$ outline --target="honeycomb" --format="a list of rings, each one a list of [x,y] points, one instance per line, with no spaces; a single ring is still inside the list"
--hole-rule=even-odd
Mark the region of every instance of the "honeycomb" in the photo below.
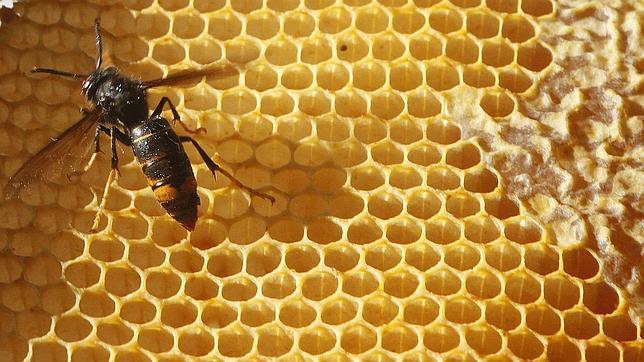
[[[201,203],[196,231],[189,233],[162,211],[128,148],[119,153],[121,175],[110,188],[98,232],[90,232],[109,168],[109,152],[100,156],[90,171],[73,184],[38,184],[34,191],[0,202],[0,361],[59,361],[306,360],[333,361],[472,361],[541,360],[564,361],[644,361],[642,258],[642,142],[643,4],[637,0],[604,2],[573,0],[130,0],[32,1],[16,3],[17,19],[1,24],[0,33],[0,176],[1,186],[28,158],[77,120],[83,102],[78,81],[27,74],[34,65],[88,73],[95,64],[93,18],[101,16],[105,44],[114,65],[146,80],[188,68],[229,62],[238,66],[239,75],[224,79],[204,79],[182,88],[159,88],[150,93],[151,108],[164,96],[171,97],[188,125],[208,130],[198,140],[219,163],[245,183],[277,198],[273,205],[231,185],[225,177],[214,178],[191,146],[186,147],[194,166]]]

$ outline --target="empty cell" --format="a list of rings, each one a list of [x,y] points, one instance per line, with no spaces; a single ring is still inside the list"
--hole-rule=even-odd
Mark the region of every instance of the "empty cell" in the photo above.
[[[315,20],[310,14],[304,12],[296,11],[291,11],[284,14],[284,20],[283,26],[284,32],[291,36],[296,37],[309,37],[314,30],[316,25]]]
[[[587,249],[583,248],[572,248],[564,250],[562,255],[564,271],[570,275],[576,277],[583,279],[589,279],[595,276],[599,271],[599,263],[596,256]]]
[[[177,344],[180,351],[191,356],[203,356],[211,352],[214,347],[214,340],[212,336],[205,331],[193,330],[191,331],[182,333],[179,335]]]
[[[521,3],[521,9],[526,13],[537,17],[549,14],[553,11],[553,3],[549,0],[523,0]]]
[[[399,264],[402,258],[399,250],[387,243],[383,243],[371,246],[367,250],[365,256],[365,262],[369,265],[379,270],[384,271],[388,270]]]
[[[462,8],[467,8],[476,7],[480,5],[481,4],[481,0],[450,0],[451,3]]]
[[[491,171],[487,169],[478,170],[470,171],[466,172],[464,179],[464,185],[465,190],[476,193],[489,193],[493,191],[497,188],[498,184],[498,178],[496,174]]]
[[[526,248],[524,258],[524,263],[527,268],[541,275],[546,275],[558,270],[560,260],[559,255],[555,249],[549,247],[544,244],[537,244]]]
[[[463,64],[471,64],[476,62],[479,58],[480,49],[476,43],[472,40],[468,38],[464,37],[448,37],[446,45],[445,54],[450,58],[454,60]]]
[[[381,283],[378,278],[371,273],[363,270],[364,271],[352,271],[344,274],[342,284],[342,291],[352,296],[360,298],[370,294],[376,291]]]
[[[439,244],[448,244],[458,240],[461,236],[461,226],[447,218],[442,217],[431,220],[425,224],[426,236],[429,241]]]
[[[434,29],[446,34],[457,31],[462,27],[463,21],[460,14],[454,10],[446,9],[439,9],[435,10],[431,10],[429,16],[429,25]]]
[[[244,277],[239,277],[236,279],[230,280],[223,284],[221,296],[225,299],[234,302],[245,301],[249,300],[254,297],[257,293],[257,286],[250,280]]]
[[[307,167],[314,167],[322,165],[329,160],[329,154],[327,148],[323,145],[319,143],[315,142],[305,143],[298,146],[295,151],[293,157],[294,161],[298,164]]]
[[[589,343],[586,348],[585,358],[589,362],[598,362],[602,361],[607,362],[616,362],[620,361],[620,351],[614,346],[608,342],[604,341],[601,341],[593,343]]]
[[[353,32],[346,32],[339,36],[336,42],[336,51],[337,57],[341,60],[351,62],[355,62],[367,56],[370,49],[369,45],[366,40],[357,33]]]
[[[269,298],[281,299],[287,296],[292,294],[295,290],[295,280],[290,274],[278,273],[272,273],[269,278],[266,279],[262,285],[262,294]]]
[[[345,87],[349,80],[349,73],[345,66],[335,63],[328,63],[318,68],[317,74],[317,84],[321,87],[328,90],[339,90]]]
[[[155,318],[157,314],[157,310],[155,305],[150,302],[146,300],[140,299],[134,299],[136,300],[127,301],[120,306],[120,311],[119,315],[122,319],[127,321],[131,323],[142,324],[147,323],[151,321]]]
[[[250,327],[257,327],[271,322],[275,320],[275,312],[274,307],[267,304],[263,302],[252,302],[242,305],[240,316],[240,321],[244,324]]]
[[[495,75],[484,66],[479,64],[477,65],[467,66],[463,68],[463,80],[466,84],[476,88],[484,88],[493,86],[496,82]]]
[[[342,331],[340,343],[343,350],[352,354],[359,354],[368,351],[375,347],[378,339],[376,332],[367,326],[357,324],[348,327]]]
[[[168,298],[176,294],[179,290],[181,286],[181,278],[177,275],[169,271],[164,272],[152,272],[147,275],[146,280],[146,289],[149,293],[158,298]]]
[[[583,309],[567,311],[564,315],[564,330],[567,336],[578,339],[590,339],[599,333],[599,324],[595,317]]]
[[[64,361],[68,360],[68,355],[67,350],[63,346],[56,342],[51,341],[49,342],[44,341],[42,342],[38,342],[33,344],[32,349],[31,361],[49,361],[53,360],[60,361]]]
[[[452,244],[445,247],[444,252],[444,262],[453,268],[462,271],[471,270],[480,262],[480,255],[477,249],[472,247],[467,243],[460,242]]]
[[[489,8],[498,12],[511,13],[515,13],[518,8],[518,4],[519,0],[486,0],[486,4]]]
[[[337,344],[337,338],[334,332],[322,326],[317,326],[303,332],[300,337],[299,342],[299,348],[305,352],[314,355],[319,355],[329,351]]]
[[[427,174],[427,185],[435,189],[444,191],[448,190],[453,190],[459,187],[461,183],[461,180],[458,174],[446,167],[442,167],[432,167],[428,169]]]
[[[210,328],[222,328],[227,326],[238,318],[238,313],[235,309],[222,302],[218,301],[204,307],[200,318],[204,325]]]
[[[315,117],[323,115],[331,111],[331,101],[327,95],[323,92],[314,90],[299,96],[298,106],[301,111],[308,115],[315,116]]]
[[[466,283],[466,288],[469,293],[479,298],[486,299],[492,298],[498,295],[501,291],[501,283],[497,277],[492,273],[486,270],[479,270],[467,276]]]
[[[319,218],[308,223],[306,227],[307,229],[307,236],[310,240],[319,244],[328,244],[341,239],[342,237],[342,228],[338,224],[333,221],[329,219],[323,218]]]
[[[367,299],[364,303],[362,316],[364,320],[376,327],[383,326],[389,323],[398,315],[399,309],[397,305],[393,301],[391,297],[382,295],[384,296],[377,296]]]
[[[230,62],[243,63],[247,63],[251,61],[259,58],[260,54],[260,49],[258,45],[251,39],[240,39],[236,40],[233,40],[225,44],[225,49],[226,57]]]
[[[385,68],[377,62],[371,61],[361,62],[353,65],[353,85],[358,88],[368,91],[372,91],[380,88],[385,84],[386,76]]]
[[[440,151],[434,145],[426,143],[420,143],[417,145],[412,146],[408,153],[408,157],[409,161],[422,166],[426,166],[440,162],[442,156]],[[436,135],[439,137],[441,135]]]
[[[511,331],[517,328],[521,322],[521,312],[508,301],[504,300],[486,302],[485,315],[486,321],[492,325],[504,331]]]
[[[389,82],[392,88],[404,92],[418,88],[423,83],[423,73],[416,65],[410,62],[404,61],[393,66],[390,71]]]
[[[545,278],[544,285],[544,296],[547,303],[556,308],[563,311],[571,308],[579,302],[580,292],[578,285],[577,285],[567,278],[560,275],[553,275]]]
[[[406,245],[414,242],[419,239],[422,234],[422,227],[415,218],[404,217],[403,218],[395,219],[388,223],[387,228],[387,239],[393,243]]]
[[[54,329],[57,337],[66,342],[77,342],[87,338],[92,331],[92,325],[85,319],[79,316],[63,316],[57,321]]]
[[[199,277],[194,278],[189,278],[186,282],[184,289],[186,294],[190,297],[196,300],[208,300],[213,298],[217,296],[219,291],[219,286],[213,281],[207,278]]]
[[[98,346],[79,346],[73,350],[71,357],[71,362],[88,361],[109,361],[110,357],[110,352],[106,349],[102,347]]]
[[[172,335],[167,330],[161,329],[153,328],[155,329],[143,329],[139,331],[137,341],[140,346],[145,349],[151,352],[156,353],[161,353],[169,351],[173,347],[174,343],[174,339]]]
[[[397,8],[393,9],[393,16],[392,23],[393,27],[396,32],[406,34],[410,34],[415,32],[422,28],[425,22],[425,18],[416,8],[412,7],[405,7],[403,8]]]
[[[279,20],[271,11],[261,11],[252,13],[247,17],[246,32],[247,34],[262,40],[266,40],[276,36],[280,28]]]
[[[279,316],[280,320],[287,326],[295,328],[299,328],[311,325],[317,317],[317,313],[315,309],[302,301],[289,301],[280,306]]]
[[[370,109],[372,114],[377,117],[384,120],[389,120],[400,115],[405,106],[403,98],[399,95],[390,91],[384,91],[376,93],[372,96]]]
[[[442,63],[437,63],[428,65],[426,71],[426,83],[432,88],[438,91],[443,91],[451,89],[460,84],[460,77],[458,71],[453,66],[440,62]]]
[[[312,273],[306,276],[302,283],[302,292],[303,296],[310,300],[316,301],[320,301],[332,295],[338,289],[338,280],[333,274],[326,272],[315,272],[317,273]]]
[[[509,96],[503,92],[495,92],[491,93],[487,93],[481,98],[480,105],[485,112],[492,117],[506,117],[514,112],[515,105],[515,101]]]
[[[281,82],[286,88],[299,90],[300,89],[304,89],[308,87],[312,84],[313,79],[313,75],[309,68],[303,65],[297,65],[299,66],[290,67],[283,73],[281,78]]]
[[[400,166],[390,172],[389,179],[389,184],[394,187],[405,190],[413,188],[421,185],[423,180],[420,174],[414,168],[410,167]]]
[[[489,355],[498,352],[502,347],[502,337],[497,331],[483,324],[467,328],[465,335],[466,343],[481,355]]]
[[[405,262],[410,265],[421,271],[426,271],[438,264],[441,258],[440,254],[436,250],[430,246],[425,244],[418,244],[407,249],[405,253]]]
[[[637,327],[633,323],[628,315],[622,314],[618,314],[604,318],[602,327],[604,334],[618,342],[634,341],[638,338],[637,333]]]
[[[458,218],[464,218],[475,214],[480,211],[480,203],[478,199],[468,194],[462,193],[456,193],[448,196],[445,206],[446,211]]]
[[[256,10],[260,9],[263,5],[262,1],[258,0],[232,0],[231,3],[232,8],[236,11],[243,14],[248,14]]]
[[[546,305],[534,305],[528,307],[526,310],[526,317],[525,317],[527,326],[533,331],[542,335],[552,335],[559,331],[561,327],[561,318],[556,312]]]
[[[473,11],[467,14],[467,28],[468,32],[474,35],[479,38],[484,39],[493,37],[498,34],[499,30],[500,23],[498,18],[489,13],[485,11]]]
[[[332,54],[332,49],[328,42],[325,38],[317,37],[313,37],[304,40],[301,46],[300,57],[302,62],[310,64],[317,64],[322,62],[331,58]]]
[[[387,131],[386,124],[382,120],[370,118],[362,118],[354,122],[354,136],[360,141],[368,144],[377,142],[384,139],[387,135]]]
[[[203,19],[195,14],[181,14],[175,16],[172,23],[172,32],[180,38],[185,39],[189,39],[197,37],[198,35],[202,33],[205,27],[205,23]]]
[[[533,84],[533,80],[526,74],[519,69],[512,69],[504,71],[499,74],[499,86],[508,90],[514,93],[522,93],[528,90]]]
[[[285,218],[274,221],[268,228],[268,234],[273,238],[281,242],[287,243],[291,243],[296,242],[302,240],[304,232],[304,226],[297,220],[289,219]]]
[[[100,292],[91,292],[87,291],[82,294],[79,303],[79,308],[81,313],[94,318],[106,317],[114,312],[115,308],[115,302],[106,293]]]
[[[373,56],[377,59],[382,60],[389,61],[394,60],[402,56],[405,50],[405,45],[395,34],[391,33],[384,33],[382,34],[376,35],[371,48]]]
[[[506,295],[513,301],[517,303],[526,304],[536,301],[541,296],[541,285],[535,278],[524,272],[519,272],[511,275],[506,279],[505,291]]]
[[[611,314],[617,309],[620,303],[620,298],[614,288],[602,281],[602,282],[584,284],[583,297],[583,304],[591,311],[596,314]],[[565,265],[565,258],[564,260],[564,267]]]
[[[466,169],[474,166],[478,164],[481,160],[481,151],[474,145],[470,143],[463,143],[450,148],[446,155],[446,163],[453,166],[457,167],[461,169]]]
[[[425,288],[431,293],[438,295],[447,296],[456,294],[460,290],[462,285],[460,278],[448,269],[443,269],[441,270],[436,270],[426,274],[425,283]]]
[[[572,342],[564,335],[559,335],[550,338],[547,345],[546,354],[548,360],[566,361],[579,361],[581,358],[581,354],[577,345]]]
[[[419,283],[418,279],[411,273],[398,271],[385,274],[383,288],[385,293],[396,298],[406,298],[413,294],[418,287]]]
[[[382,347],[387,350],[396,353],[401,353],[409,350],[415,347],[418,342],[418,338],[415,332],[401,324],[397,324],[397,325],[386,327],[382,334]]]
[[[498,226],[492,219],[484,217],[471,217],[465,221],[464,228],[464,235],[469,240],[478,243],[489,243],[499,238],[500,234]]]
[[[407,109],[410,115],[419,118],[425,118],[438,115],[441,111],[442,105],[439,100],[435,97],[429,89],[423,89],[407,96]]]
[[[282,254],[278,248],[268,243],[256,243],[247,253],[246,270],[250,275],[257,276],[262,276],[271,272],[277,268],[282,259]]]
[[[394,194],[386,192],[378,192],[369,197],[368,206],[368,213],[381,219],[388,219],[399,215],[402,210],[403,206],[402,200]]]
[[[161,322],[165,325],[175,328],[179,328],[193,323],[197,317],[197,309],[192,303],[170,303],[163,305],[161,312]]]
[[[449,351],[457,347],[460,343],[460,337],[458,331],[446,324],[440,324],[436,323],[428,326],[424,329],[423,343],[425,347],[435,352],[441,353]]]
[[[408,323],[424,326],[429,324],[435,320],[438,316],[440,306],[432,299],[421,297],[406,302],[404,308],[404,320]]]
[[[352,21],[352,17],[350,13],[345,9],[340,7],[334,7],[322,11],[319,16],[318,25],[319,30],[325,33],[332,34],[336,34],[346,29],[350,26]]]
[[[535,36],[535,31],[533,26],[525,17],[518,15],[511,15],[504,18],[503,22],[502,35],[506,38],[515,43],[521,43],[526,41]]]
[[[375,189],[383,185],[385,180],[385,176],[382,171],[375,167],[369,166],[364,166],[353,171],[351,175],[351,184],[355,189],[359,190],[363,190],[370,191]]]
[[[318,265],[320,261],[320,256],[318,252],[315,248],[308,246],[297,246],[288,249],[285,256],[285,262],[288,267],[293,270],[301,273],[309,271]]]
[[[118,322],[110,323],[112,322],[102,322],[97,325],[96,334],[99,339],[103,342],[115,346],[122,345],[128,343],[132,339],[134,334],[132,330],[126,326]]]
[[[268,62],[274,65],[280,66],[289,64],[293,63],[297,61],[297,56],[298,52],[297,48],[293,43],[286,39],[279,39],[269,44],[266,48],[265,53],[265,57]]]
[[[322,305],[321,320],[324,324],[335,325],[339,325],[348,322],[357,316],[357,306],[356,302],[345,298],[338,298],[326,303]]]
[[[361,31],[370,34],[376,33],[384,31],[387,27],[389,23],[389,19],[387,13],[380,7],[373,6],[371,7],[365,7],[358,11],[355,24],[356,28]]]
[[[517,61],[518,64],[527,69],[534,72],[538,72],[543,70],[551,64],[552,60],[552,55],[551,51],[540,43],[535,41],[527,44],[520,45],[518,50]]]
[[[513,354],[520,358],[527,359],[535,359],[541,356],[544,351],[543,343],[533,334],[528,331],[521,331],[516,333],[515,333],[508,336],[508,347]]]
[[[481,58],[483,63],[490,66],[495,67],[502,67],[512,63],[514,60],[514,51],[509,45],[504,42],[500,41],[484,41]]]
[[[325,248],[324,257],[324,265],[342,272],[349,271],[355,267],[360,259],[360,255],[355,249],[348,245],[333,245],[326,249]]]
[[[415,58],[419,60],[429,60],[437,57],[441,55],[443,50],[443,45],[442,41],[432,35],[428,34],[420,34],[412,37],[409,41],[409,48],[411,55]]]

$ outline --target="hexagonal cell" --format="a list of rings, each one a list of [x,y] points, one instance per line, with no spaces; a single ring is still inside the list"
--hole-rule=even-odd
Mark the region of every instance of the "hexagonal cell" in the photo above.
[[[377,344],[377,334],[370,328],[363,325],[357,324],[352,326],[347,327],[342,333],[340,344],[343,349],[348,352],[354,354],[362,353],[371,349]]]
[[[461,281],[459,277],[449,270],[445,269],[434,271],[426,276],[425,284],[425,288],[430,292],[439,295],[452,295],[457,293],[461,288]]]
[[[441,353],[449,351],[455,348],[459,345],[460,341],[459,333],[452,327],[446,324],[438,324],[436,323],[426,327],[423,340],[424,346],[435,352]]]
[[[496,327],[506,331],[510,331],[513,330],[519,326],[521,322],[521,312],[510,303],[511,302],[500,300],[502,301],[491,301],[486,303],[485,314],[485,318],[487,322]]]

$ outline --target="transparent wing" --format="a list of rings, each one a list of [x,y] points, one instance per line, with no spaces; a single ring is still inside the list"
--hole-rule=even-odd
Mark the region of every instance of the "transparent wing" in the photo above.
[[[221,64],[219,65],[213,66],[203,69],[182,71],[164,78],[155,79],[143,82],[143,87],[147,89],[161,86],[180,85],[184,85],[184,84],[199,80],[205,76],[216,79],[220,79],[239,74],[236,67],[230,64]]]
[[[100,114],[98,110],[87,114],[76,123],[32,157],[10,178],[3,193],[5,199],[17,198],[21,191],[29,188],[34,182],[45,181],[56,183],[69,182],[70,175],[81,171],[88,161],[93,149],[94,138]]]

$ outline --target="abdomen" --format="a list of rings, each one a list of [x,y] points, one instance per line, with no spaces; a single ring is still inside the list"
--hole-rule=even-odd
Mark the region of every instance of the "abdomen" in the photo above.
[[[161,117],[155,117],[143,124],[130,130],[133,151],[138,161],[142,166],[143,172],[158,201],[168,214],[190,231],[194,230],[197,217],[197,208],[199,201],[196,191],[196,182],[190,162],[178,137],[165,119]]]

